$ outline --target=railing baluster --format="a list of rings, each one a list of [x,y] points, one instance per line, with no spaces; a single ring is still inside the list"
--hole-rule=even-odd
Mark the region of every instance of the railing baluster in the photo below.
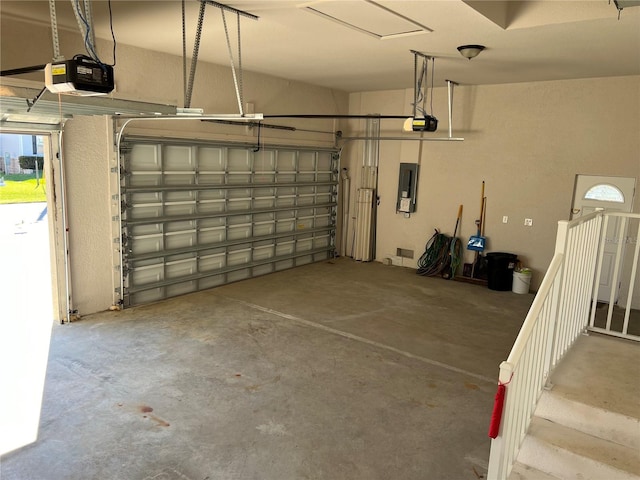
[[[614,262],[614,266],[611,289],[611,293],[609,299],[609,306],[607,315],[606,330],[610,330],[614,307],[617,300],[616,296],[618,292],[617,284],[618,286],[620,265],[622,256],[622,248],[625,242],[623,240],[625,230],[627,222],[627,218],[623,216],[619,222],[617,231],[614,235],[614,239],[617,243],[616,254]]]
[[[639,220],[636,236],[633,261],[629,284],[623,324],[623,335],[627,335],[631,308],[634,289],[635,289],[635,282],[638,266],[640,254],[640,222]]]

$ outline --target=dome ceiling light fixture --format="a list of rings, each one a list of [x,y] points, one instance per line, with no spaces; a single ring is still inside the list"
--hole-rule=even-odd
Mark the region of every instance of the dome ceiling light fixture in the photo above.
[[[463,45],[456,48],[462,56],[470,60],[475,57],[487,47],[480,45]]]

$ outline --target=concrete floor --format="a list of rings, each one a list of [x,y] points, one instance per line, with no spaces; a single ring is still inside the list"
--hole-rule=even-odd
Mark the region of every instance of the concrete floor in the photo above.
[[[144,479],[165,480],[272,479],[465,479],[476,480],[485,476],[490,443],[487,433],[500,361],[505,359],[534,296],[492,291],[475,285],[416,276],[413,270],[341,259],[307,266],[147,306],[93,315],[73,324],[53,327],[38,441],[4,456],[0,468],[1,480]]]

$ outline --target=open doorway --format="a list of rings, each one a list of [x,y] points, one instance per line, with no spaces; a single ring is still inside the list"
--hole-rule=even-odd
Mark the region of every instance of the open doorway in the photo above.
[[[52,266],[51,234],[54,224],[50,217],[51,197],[51,134],[1,132],[0,137],[0,151],[2,158],[0,165],[0,306],[0,409],[0,454],[19,448],[36,440],[38,428],[51,331],[56,316],[52,291]]]
[[[0,165],[0,230],[3,262],[3,267],[0,273],[1,290],[6,298],[4,305],[8,303],[15,304],[23,295],[24,291],[30,300],[24,305],[20,305],[21,311],[25,307],[35,315],[52,317],[52,304],[48,207],[47,206],[47,179],[44,171],[45,157],[44,146],[49,137],[43,135],[11,133],[0,133],[0,151],[2,158]]]

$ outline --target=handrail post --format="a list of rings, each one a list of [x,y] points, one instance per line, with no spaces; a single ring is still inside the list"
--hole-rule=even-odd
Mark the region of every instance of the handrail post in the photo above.
[[[558,229],[556,239],[555,249],[555,253],[559,253],[564,254],[566,251],[566,246],[568,234],[568,226],[569,222],[565,220],[560,220],[562,221],[558,221]]]
[[[508,408],[509,396],[508,387],[505,392],[502,414],[502,418],[500,424],[499,434],[496,438],[491,440],[491,445],[490,454],[487,477],[488,480],[505,480],[507,476],[509,465],[505,465],[505,455],[507,451],[507,445],[514,440],[505,436],[508,431],[503,428],[508,422],[510,417]],[[498,385],[502,384],[505,385],[511,381],[513,373],[513,364],[503,361],[500,365],[499,380]]]

